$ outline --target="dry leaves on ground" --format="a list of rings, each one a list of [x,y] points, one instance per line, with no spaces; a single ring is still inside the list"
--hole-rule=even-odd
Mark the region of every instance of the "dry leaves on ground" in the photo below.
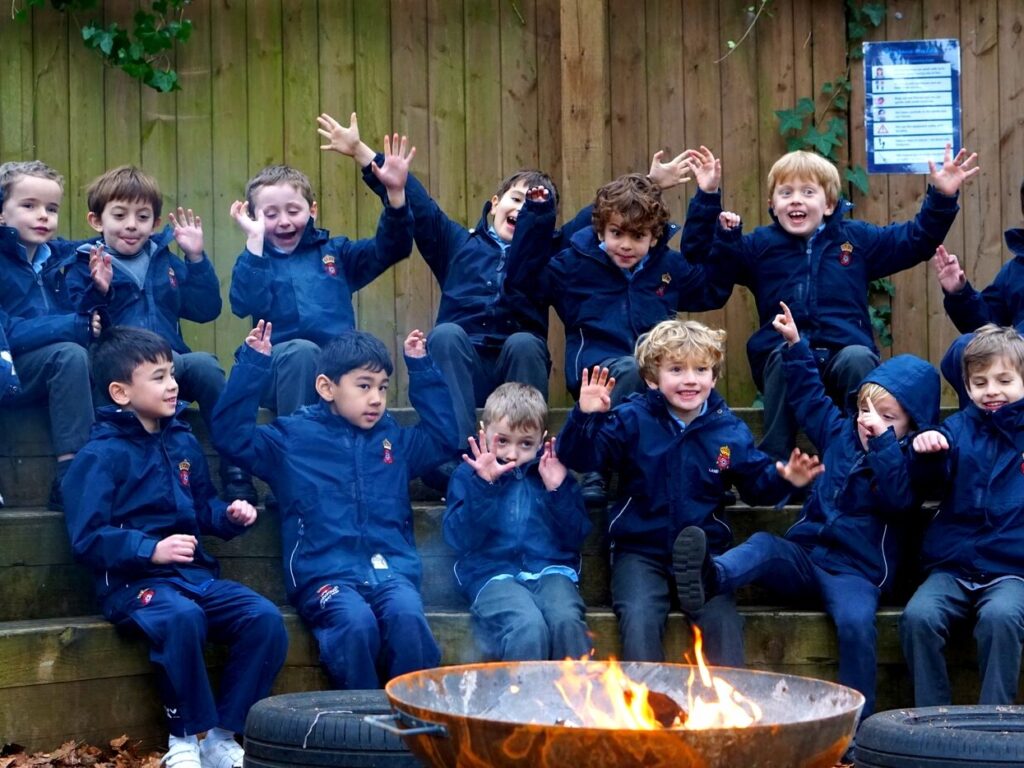
[[[47,753],[39,752],[29,755],[19,745],[9,745],[0,752],[0,768],[42,768],[48,766],[59,768],[66,768],[72,766],[88,768],[160,768],[160,757],[159,753],[138,754],[135,744],[131,744],[125,735],[111,741],[105,749],[94,745],[73,741],[66,742],[57,749]]]

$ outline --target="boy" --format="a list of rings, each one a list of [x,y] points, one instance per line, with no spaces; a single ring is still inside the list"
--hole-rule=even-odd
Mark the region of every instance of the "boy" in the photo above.
[[[75,259],[74,247],[64,241],[54,242],[63,194],[63,179],[59,173],[38,160],[0,164],[0,262],[4,277],[0,282],[0,308],[7,317],[7,330],[13,361],[19,375],[22,394],[14,403],[48,401],[52,440],[57,459],[55,475],[49,493],[47,508],[58,512],[63,509],[61,482],[76,452],[86,443],[94,416],[86,346],[101,332],[101,311],[77,311],[68,296],[63,270]]]
[[[908,465],[909,433],[937,422],[940,378],[932,365],[911,355],[897,355],[869,373],[856,392],[857,416],[847,418],[826,394],[812,350],[799,332],[787,305],[772,323],[787,344],[783,352],[790,404],[807,435],[822,453],[824,472],[813,488],[798,521],[781,538],[762,531],[723,554],[711,558],[703,529],[694,527],[684,530],[682,595],[688,602],[683,609],[698,610],[706,597],[756,582],[781,596],[785,600],[821,602],[836,624],[839,643],[839,681],[860,691],[866,697],[861,719],[873,713],[875,696],[876,640],[875,615],[881,593],[891,587],[904,526],[921,501],[913,489]]]
[[[367,333],[349,330],[323,345],[315,385],[320,401],[262,427],[255,424],[260,398],[272,373],[271,323],[259,322],[242,347],[215,415],[214,444],[269,483],[280,507],[286,590],[290,601],[318,639],[321,661],[336,688],[376,688],[398,674],[438,665],[440,653],[426,620],[420,594],[421,564],[415,548],[408,480],[437,465],[456,448],[457,436],[450,395],[440,374],[427,356],[424,333],[411,331],[404,344],[412,402],[422,417],[419,425],[403,429],[386,410],[388,385],[393,366],[384,344]]]
[[[313,386],[320,346],[356,325],[351,296],[396,263],[409,256],[412,246],[412,215],[405,196],[406,177],[416,148],[407,148],[407,137],[385,138],[385,159],[377,172],[387,194],[375,237],[356,241],[314,227],[317,207],[307,175],[285,165],[267,166],[247,183],[245,201],[235,201],[230,212],[246,236],[246,247],[233,268],[230,298],[233,313],[240,317],[265,318],[277,331],[278,341],[274,346],[271,375],[260,403],[283,417],[319,399]]]
[[[231,539],[256,522],[256,510],[243,499],[226,504],[216,497],[202,448],[180,416],[186,404],[178,401],[171,346],[164,338],[144,329],[113,327],[93,347],[94,378],[115,404],[99,408],[91,439],[76,457],[64,481],[67,523],[74,555],[93,570],[96,590],[105,617],[121,630],[147,638],[170,733],[168,752],[162,761],[170,768],[239,768],[244,754],[233,735],[243,730],[249,706],[267,695],[287,652],[287,636],[279,610],[268,600],[240,584],[218,578],[218,562],[206,552],[199,537],[204,533]],[[222,675],[219,698],[214,698],[202,653],[206,636],[231,646]],[[196,734],[208,732],[200,746]]]
[[[149,329],[169,341],[183,400],[196,401],[206,423],[224,385],[224,372],[215,356],[206,352],[192,352],[182,337],[180,319],[209,323],[219,316],[222,305],[219,281],[211,261],[205,256],[202,223],[191,209],[169,214],[170,224],[161,233],[153,234],[160,225],[163,197],[155,178],[132,166],[119,166],[97,177],[87,189],[88,223],[102,237],[79,248],[77,261],[67,269],[68,291],[73,303],[82,310],[105,309],[113,324]],[[249,476],[223,461],[220,473],[225,501],[237,498],[256,503],[256,491]],[[184,261],[169,250],[173,240],[185,255]]]
[[[981,679],[980,704],[1013,704],[1017,693],[1024,633],[1024,444],[1024,338],[1017,330],[988,324],[979,329],[963,352],[963,374],[971,403],[947,419],[940,429],[924,432],[913,440],[914,451],[924,454],[945,452],[944,494],[938,510],[925,531],[921,557],[928,576],[909,601],[900,620],[901,643],[913,678],[916,707],[951,704],[951,690],[942,653],[952,625],[974,618]]]
[[[530,385],[511,382],[500,385],[486,400],[479,439],[468,438],[472,457],[464,454],[464,465],[455,470],[449,485],[443,527],[445,541],[459,554],[454,573],[460,589],[470,603],[474,632],[486,657],[501,661],[579,659],[593,649],[585,619],[585,606],[579,591],[580,548],[591,526],[577,485],[557,457],[553,438],[544,443],[547,404],[541,393]]]
[[[976,156],[961,149],[954,159],[948,144],[941,169],[929,162],[931,184],[914,221],[882,227],[842,218],[851,205],[840,199],[841,183],[836,166],[821,156],[805,151],[790,152],[775,162],[767,177],[773,223],[743,237],[738,215],[723,212],[710,259],[727,263],[734,269],[735,282],[748,287],[754,293],[761,325],[746,344],[753,378],[764,398],[765,432],[760,447],[772,456],[784,457],[795,443],[796,424],[787,400],[782,349],[772,326],[780,301],[788,304],[814,355],[827,391],[836,403],[845,408],[845,398],[879,362],[868,313],[867,294],[870,281],[907,269],[931,257],[951,226],[958,209],[956,198],[961,184],[977,172]]]
[[[695,524],[704,529],[712,552],[722,553],[731,542],[731,530],[723,519],[723,494],[735,483],[744,499],[753,504],[782,504],[793,487],[806,486],[821,470],[817,460],[794,450],[788,464],[778,463],[756,449],[748,426],[731,412],[714,388],[724,357],[725,330],[713,330],[694,320],[664,320],[637,341],[636,360],[648,389],[611,410],[611,395],[615,385],[606,368],[581,371],[580,397],[558,439],[560,458],[570,469],[592,472],[612,465],[620,472],[619,496],[610,513],[613,608],[618,619],[624,660],[663,661],[662,636],[675,582],[690,566],[680,558],[686,555],[681,530]],[[688,618],[701,626],[709,662],[740,667],[743,662],[742,622],[731,594],[719,593]]]

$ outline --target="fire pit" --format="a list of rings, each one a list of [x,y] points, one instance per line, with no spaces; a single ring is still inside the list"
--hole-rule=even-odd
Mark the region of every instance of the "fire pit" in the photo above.
[[[852,737],[864,699],[857,691],[835,684],[801,677],[727,668],[711,668],[719,690],[732,686],[747,701],[738,708],[758,715],[747,727],[665,728],[655,725],[651,730],[590,724],[565,684],[567,664],[570,668],[571,688],[593,690],[585,681],[597,681],[615,662],[567,662],[514,662],[445,667],[406,674],[391,681],[385,689],[395,714],[384,717],[395,721],[410,750],[427,765],[452,768],[500,768],[505,766],[603,768],[630,766],[670,766],[674,768],[832,766],[838,761]],[[697,668],[682,664],[626,663],[620,668],[633,681],[681,705],[692,719],[696,711],[689,685],[695,680]]]

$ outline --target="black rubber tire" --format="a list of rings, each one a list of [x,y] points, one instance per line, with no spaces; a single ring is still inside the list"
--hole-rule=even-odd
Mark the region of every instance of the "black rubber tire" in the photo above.
[[[299,766],[316,766],[350,768],[404,768],[421,765],[406,748],[401,738],[364,722],[364,715],[391,713],[391,708],[383,690],[351,690],[347,691],[324,691],[288,694],[270,697],[257,703],[251,708],[246,721],[244,743],[246,768],[295,768]]]
[[[856,734],[855,765],[859,768],[962,768],[966,766],[991,766],[999,768],[1024,768],[1024,706],[950,706],[888,711],[875,714],[864,721]]]

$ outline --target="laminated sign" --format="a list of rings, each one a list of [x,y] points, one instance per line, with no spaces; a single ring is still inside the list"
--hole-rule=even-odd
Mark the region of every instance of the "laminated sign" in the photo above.
[[[865,91],[865,127],[868,173],[928,173],[928,160],[940,166],[946,144],[951,144],[954,155],[961,147],[962,136],[960,97],[960,47],[957,39],[863,42]]]

